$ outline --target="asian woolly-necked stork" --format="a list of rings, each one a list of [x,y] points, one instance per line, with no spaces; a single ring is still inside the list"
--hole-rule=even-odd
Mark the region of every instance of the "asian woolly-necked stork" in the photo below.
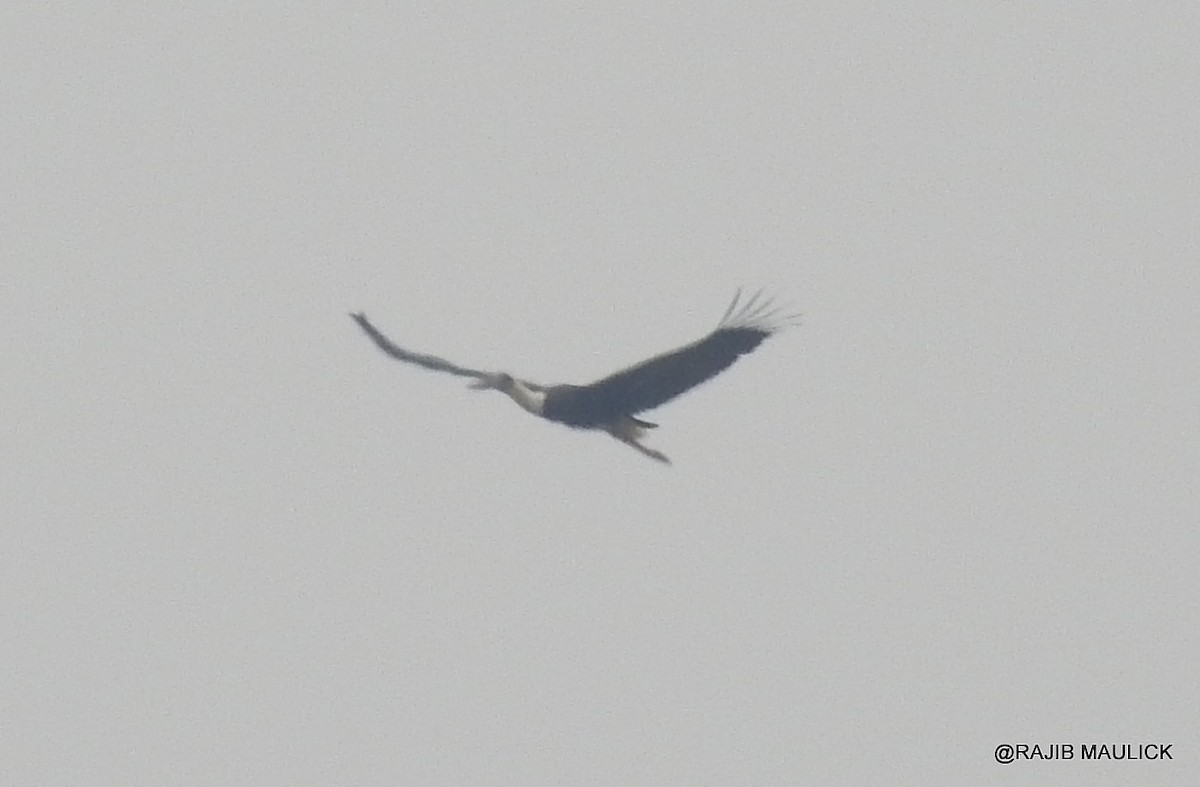
[[[725,370],[740,356],[754,350],[766,338],[795,320],[798,315],[783,313],[758,293],[740,305],[740,289],[715,329],[706,336],[690,344],[656,356],[587,385],[566,384],[543,386],[502,373],[486,372],[462,367],[435,356],[413,352],[399,347],[377,330],[362,312],[350,315],[375,344],[390,356],[428,369],[474,379],[469,387],[502,391],[531,414],[575,428],[602,430],[645,455],[667,464],[671,461],[662,453],[638,442],[655,424],[635,417],[638,413],[658,407]]]

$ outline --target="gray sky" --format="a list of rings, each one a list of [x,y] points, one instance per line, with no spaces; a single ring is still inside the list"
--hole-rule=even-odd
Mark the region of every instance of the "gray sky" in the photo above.
[[[0,13],[1,115],[0,306],[6,458],[0,478],[0,780],[7,784],[548,784],[1177,783],[1200,770],[1200,490],[1200,11],[1193,3],[955,3],[561,5],[557,4],[111,4],[8,7]],[[648,441],[676,461],[666,469],[607,438],[536,421],[505,399],[386,359],[345,315],[361,308],[388,334],[414,348],[543,382],[584,381],[707,332],[739,285],[765,287],[806,316],[714,382],[650,415],[663,426]],[[1080,762],[1082,743],[1173,743],[1174,762]],[[995,763],[999,743],[1075,744],[1075,761]]]

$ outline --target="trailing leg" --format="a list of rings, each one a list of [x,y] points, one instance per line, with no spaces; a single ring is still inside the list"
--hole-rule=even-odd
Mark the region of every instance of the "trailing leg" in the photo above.
[[[646,430],[654,426],[630,417],[626,417],[609,426],[606,430],[613,437],[649,457],[666,464],[670,464],[669,458],[659,451],[642,445],[639,440]]]

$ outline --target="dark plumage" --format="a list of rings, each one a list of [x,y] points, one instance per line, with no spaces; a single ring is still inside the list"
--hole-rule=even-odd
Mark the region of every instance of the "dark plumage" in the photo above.
[[[754,350],[769,336],[794,319],[796,315],[782,314],[758,294],[752,297],[739,308],[740,291],[714,330],[700,340],[639,363],[587,385],[560,385],[545,387],[517,379],[505,373],[492,373],[460,367],[435,356],[411,352],[397,346],[382,334],[360,313],[351,315],[378,346],[392,357],[436,371],[474,378],[473,388],[501,390],[528,411],[546,419],[577,428],[601,429],[645,454],[663,462],[669,461],[663,454],[640,444],[639,440],[645,430],[657,425],[633,417],[639,413],[658,407],[725,370],[741,356]]]
[[[716,330],[704,339],[632,366],[586,386],[559,386],[552,390],[544,405],[543,414],[546,418],[579,427],[596,427],[622,415],[634,415],[658,407],[725,370],[741,355],[752,351],[770,334],[770,330],[762,327],[731,327]]]

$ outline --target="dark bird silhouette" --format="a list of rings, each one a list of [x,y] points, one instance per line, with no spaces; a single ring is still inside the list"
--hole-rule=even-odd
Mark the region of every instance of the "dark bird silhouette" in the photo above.
[[[394,358],[435,371],[472,379],[471,388],[499,390],[508,395],[522,408],[542,418],[576,428],[601,430],[648,456],[666,464],[670,461],[663,453],[640,444],[646,431],[658,425],[635,417],[639,413],[660,406],[722,372],[743,355],[756,349],[766,338],[797,319],[797,315],[782,312],[758,293],[740,305],[740,289],[714,330],[706,336],[690,344],[656,356],[587,385],[566,384],[543,386],[502,373],[487,372],[459,366],[438,357],[402,349],[377,330],[362,312],[350,315],[379,348]]]

